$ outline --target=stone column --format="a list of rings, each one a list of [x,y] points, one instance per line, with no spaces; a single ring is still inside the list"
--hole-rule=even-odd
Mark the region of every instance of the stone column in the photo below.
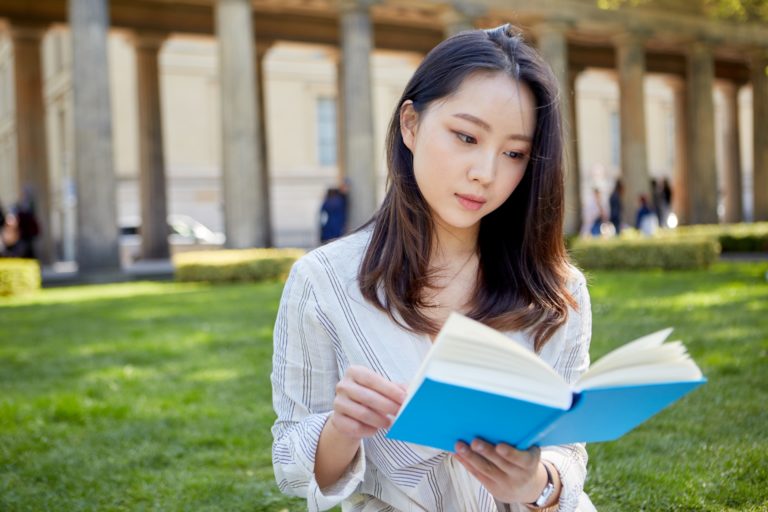
[[[349,203],[347,227],[350,232],[368,221],[377,208],[376,191],[376,180],[374,158],[374,141],[370,62],[373,46],[373,33],[369,10],[372,0],[340,0],[342,62],[342,66],[343,118],[344,133],[342,138],[345,172],[349,182]]]
[[[116,270],[120,268],[116,211],[116,184],[113,159],[112,126],[107,51],[107,39],[109,27],[109,5],[107,0],[69,0],[69,17],[71,26],[73,58],[72,81],[74,101],[75,177],[77,200],[77,263],[81,273]]]
[[[678,219],[678,224],[686,224],[690,222],[689,179],[688,159],[687,114],[687,103],[686,84],[678,78],[673,78],[668,82],[673,91],[675,136],[675,155],[672,191],[672,209]]]
[[[768,221],[768,50],[764,49],[753,55],[751,65],[751,77],[753,93],[753,149],[754,153],[753,162],[753,221]]]
[[[474,19],[482,14],[481,7],[465,1],[454,1],[452,5],[448,6],[442,11],[441,16],[442,22],[444,26],[444,37],[447,38],[460,32],[474,29]]]
[[[565,33],[569,25],[563,22],[549,22],[535,26],[534,31],[537,37],[538,49],[545,61],[549,63],[557,79],[561,91],[560,98],[560,105],[564,139],[565,200],[565,216],[564,229],[565,233],[570,235],[579,233],[581,223],[580,183],[575,138],[576,129],[575,116],[575,88],[574,90],[575,76],[571,75],[568,64],[568,46]]]
[[[265,73],[264,63],[266,55],[273,42],[259,41],[254,48],[255,60],[257,107],[258,139],[263,196],[263,200],[261,204],[263,221],[266,230],[264,236],[264,245],[270,248],[273,244],[272,232],[271,199],[271,174],[269,163],[267,128],[266,119],[267,115],[265,101]]]
[[[687,65],[688,93],[688,146],[690,209],[690,222],[694,224],[718,223],[717,209],[718,191],[716,165],[713,90],[714,80],[714,62],[711,49],[706,43],[696,42],[690,46]]]
[[[632,226],[635,226],[635,215],[641,195],[645,195],[650,202],[650,185],[647,158],[644,81],[646,68],[643,39],[639,34],[625,33],[615,39],[619,82],[620,102],[621,175],[624,187],[623,221]]]
[[[724,130],[724,181],[725,214],[724,219],[726,223],[735,223],[743,221],[742,187],[741,168],[739,121],[738,94],[740,88],[738,84],[729,81],[719,84],[724,98],[725,121]]]
[[[227,246],[233,248],[261,247],[266,246],[268,229],[264,215],[265,195],[259,151],[257,88],[254,48],[254,34],[250,0],[218,0],[215,7],[216,32],[218,39],[221,88],[222,133],[223,137],[222,147],[224,215]]]
[[[18,194],[19,199],[31,191],[35,211],[41,231],[40,237],[35,245],[35,255],[43,265],[50,265],[56,260],[55,247],[51,227],[51,197],[48,164],[48,153],[43,84],[41,45],[44,29],[40,27],[13,27],[11,32],[14,56],[14,68],[16,103],[15,118],[17,150]]]
[[[170,255],[168,236],[166,187],[167,189],[163,143],[159,67],[159,53],[166,36],[161,34],[138,33],[134,39],[136,54],[138,105],[139,148],[141,223],[141,254],[143,259],[167,259]]]
[[[569,94],[570,110],[567,114],[567,123],[570,127],[566,141],[566,149],[571,151],[570,163],[566,169],[566,171],[571,173],[571,194],[573,194],[571,202],[577,210],[570,210],[572,217],[571,223],[575,229],[574,234],[578,233],[583,222],[582,216],[581,179],[580,157],[578,141],[579,141],[577,100],[577,94],[576,83],[580,74],[584,70],[569,68]],[[568,199],[566,196],[566,208],[568,208]],[[566,226],[569,220],[566,217]],[[568,177],[565,184],[568,185]]]
[[[345,145],[344,140],[345,134],[344,111],[344,82],[343,78],[344,68],[340,51],[330,53],[335,60],[336,67],[337,95],[336,107],[337,133],[337,158],[338,180],[339,184],[343,183],[346,178],[345,153]]]

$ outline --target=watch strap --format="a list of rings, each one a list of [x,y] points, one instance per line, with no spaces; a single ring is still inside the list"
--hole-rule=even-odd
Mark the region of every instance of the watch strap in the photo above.
[[[547,481],[541,493],[537,499],[534,502],[527,504],[531,507],[535,507],[539,508],[545,506],[554,491],[554,483],[552,475],[549,467],[546,463],[542,462],[546,472],[547,477]]]

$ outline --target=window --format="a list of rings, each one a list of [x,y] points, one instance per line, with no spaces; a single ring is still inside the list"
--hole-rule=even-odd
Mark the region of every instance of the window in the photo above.
[[[337,115],[336,102],[335,98],[325,97],[321,97],[317,99],[317,123],[318,145],[318,161],[321,166],[332,166],[337,164]]]

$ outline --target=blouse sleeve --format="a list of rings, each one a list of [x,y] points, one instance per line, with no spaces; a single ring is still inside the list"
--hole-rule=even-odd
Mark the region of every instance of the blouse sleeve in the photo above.
[[[554,368],[568,383],[574,383],[589,367],[589,351],[592,327],[591,307],[585,277],[578,271],[572,292],[578,304],[578,311],[571,311],[566,326],[566,335],[565,346]],[[573,444],[547,447],[542,449],[542,458],[550,462],[557,468],[561,478],[562,486],[558,511],[563,512],[571,512],[577,509],[585,480],[587,469],[587,455],[585,443]]]
[[[365,456],[362,442],[358,452],[346,472],[337,483],[322,489],[318,486],[314,472],[315,456],[321,432],[332,410],[338,376],[336,331],[323,311],[306,268],[306,260],[300,260],[294,265],[284,288],[274,330],[273,370],[271,376],[273,395],[273,405],[277,418],[272,428],[273,441],[272,458],[275,475],[280,490],[287,494],[306,498],[308,511],[326,510],[338,504],[353,493],[362,480],[365,470]]]

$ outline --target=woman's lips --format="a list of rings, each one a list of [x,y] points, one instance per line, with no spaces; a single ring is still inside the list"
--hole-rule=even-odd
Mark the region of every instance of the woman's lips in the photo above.
[[[465,208],[474,211],[479,210],[483,206],[486,201],[484,198],[476,196],[471,195],[455,194],[460,204]]]

